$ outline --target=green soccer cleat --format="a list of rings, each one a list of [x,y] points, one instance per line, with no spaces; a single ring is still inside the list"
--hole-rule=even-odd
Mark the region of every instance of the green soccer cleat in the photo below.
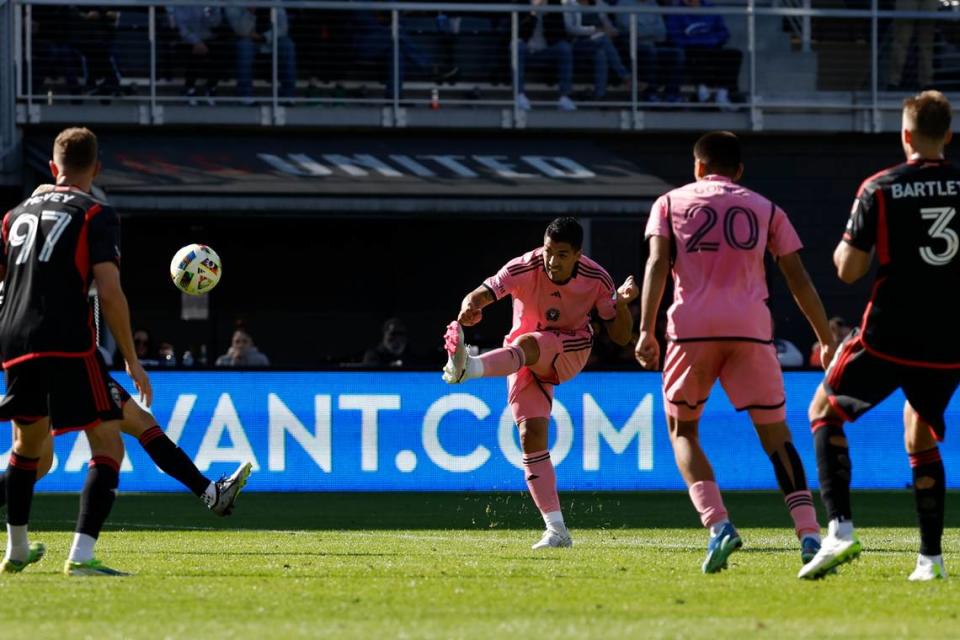
[[[707,557],[702,566],[702,571],[707,574],[716,573],[728,567],[727,560],[732,553],[742,547],[742,541],[738,533],[730,522],[724,524],[720,531],[709,540]]]
[[[72,576],[76,577],[83,576],[99,576],[104,577],[127,576],[132,574],[119,571],[105,566],[95,558],[85,562],[77,562],[66,560],[64,567],[64,573],[68,576]]]
[[[798,578],[805,579],[820,579],[829,573],[833,573],[840,565],[850,562],[858,558],[862,552],[862,546],[855,533],[848,538],[843,538],[833,535],[828,535],[823,541],[821,547],[812,560],[805,564],[798,573]]]
[[[46,550],[45,544],[38,542],[30,543],[28,558],[24,561],[18,561],[10,559],[5,559],[0,567],[0,572],[7,573],[20,573],[29,565],[38,562],[44,557]]]

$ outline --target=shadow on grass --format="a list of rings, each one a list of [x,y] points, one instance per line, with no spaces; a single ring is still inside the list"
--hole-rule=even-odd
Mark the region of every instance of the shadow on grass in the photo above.
[[[241,496],[233,516],[221,519],[205,509],[195,497],[185,494],[120,494],[107,525],[108,529],[150,530],[205,529],[276,530],[422,530],[429,529],[490,530],[529,530],[542,528],[540,516],[526,493],[249,493]],[[631,493],[561,493],[566,521],[573,529],[642,529],[699,528],[698,518],[685,492],[635,492]],[[916,527],[912,493],[906,491],[854,493],[853,503],[857,526]],[[725,493],[726,507],[739,528],[772,527],[793,527],[780,494],[772,492],[730,492]],[[72,532],[78,506],[76,495],[37,494],[32,517],[34,529]],[[947,499],[947,527],[960,527],[960,512],[951,509],[959,493],[951,492]],[[821,525],[826,522],[820,511]]]

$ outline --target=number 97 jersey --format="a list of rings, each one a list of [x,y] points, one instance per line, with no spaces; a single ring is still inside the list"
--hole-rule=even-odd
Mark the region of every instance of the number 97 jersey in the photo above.
[[[956,214],[960,203],[960,169],[942,160],[912,160],[877,173],[862,183],[855,199],[843,238],[845,242],[864,252],[875,250],[879,264],[871,298],[866,308],[861,339],[867,351],[898,364],[939,368],[960,368],[960,345],[954,299],[960,283],[960,217]]]
[[[53,190],[30,197],[5,215],[2,224],[2,248],[0,262],[5,268],[0,315],[0,343],[4,368],[38,357],[77,357],[91,353],[95,346],[92,316],[87,297],[93,265],[103,262],[119,263],[119,220],[112,208],[94,199],[91,195],[72,187],[58,187]]]
[[[674,190],[660,197],[654,204],[646,229],[646,237],[659,236],[670,240],[672,248],[672,270],[674,282],[674,300],[668,312],[667,336],[672,342],[685,342],[725,340],[772,343],[772,322],[766,302],[768,296],[764,260],[766,250],[778,258],[802,249],[802,243],[784,211],[762,196],[722,176],[708,175],[703,179]]]

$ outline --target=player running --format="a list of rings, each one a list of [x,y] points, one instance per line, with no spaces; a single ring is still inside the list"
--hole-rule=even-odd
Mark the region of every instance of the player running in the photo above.
[[[571,379],[584,367],[594,340],[589,318],[595,309],[613,341],[624,346],[631,338],[632,318],[627,305],[639,294],[631,275],[616,291],[612,279],[600,265],[582,254],[583,228],[573,217],[561,217],[550,223],[545,232],[542,246],[512,260],[464,298],[457,320],[448,326],[445,341],[449,357],[443,369],[443,379],[451,385],[475,378],[507,376],[508,380],[508,401],[520,434],[526,482],[534,502],[544,518],[546,530],[533,549],[573,546],[572,538],[564,523],[557,491],[556,476],[548,447],[548,431],[555,385]],[[462,327],[480,323],[483,308],[509,295],[513,297],[513,325],[502,347],[476,357],[467,354]]]
[[[747,411],[774,470],[801,543],[801,557],[806,563],[820,548],[819,527],[803,467],[786,424],[784,384],[773,341],[764,266],[765,250],[774,256],[797,303],[818,337],[824,362],[829,362],[835,347],[825,310],[798,254],[802,244],[784,211],[762,196],[736,184],[743,172],[740,141],[730,132],[710,132],[699,138],[694,148],[696,181],[661,196],[655,203],[645,230],[650,249],[643,284],[640,334],[635,353],[641,365],[653,371],[660,366],[660,348],[654,334],[657,314],[671,267],[674,281],[674,300],[668,312],[667,345],[663,377],[663,392],[670,437],[678,467],[688,487],[690,497],[711,537],[702,570],[711,574],[726,568],[729,555],[743,544],[729,518],[710,464],[698,441],[699,418],[717,378],[738,411]]]
[[[243,489],[250,474],[252,466],[249,462],[243,464],[231,475],[214,482],[204,476],[185,452],[170,440],[157,423],[155,417],[131,400],[129,393],[110,374],[105,374],[105,381],[109,390],[109,400],[119,408],[122,414],[121,431],[135,438],[159,468],[185,486],[201,499],[202,503],[217,515],[224,516],[230,515],[239,493]],[[37,482],[49,472],[53,461],[53,440],[47,437],[37,467]],[[99,298],[93,297],[95,327],[98,337],[100,327]],[[33,196],[54,192],[55,185],[41,185],[33,192]],[[6,504],[5,485],[5,476],[0,476],[0,508]]]
[[[120,410],[110,399],[106,368],[96,348],[87,291],[92,281],[97,283],[107,321],[125,359],[127,370],[148,407],[152,399],[150,380],[137,359],[130,329],[129,309],[119,279],[119,221],[115,212],[89,196],[93,180],[100,170],[96,137],[88,129],[70,128],[56,136],[50,168],[59,186],[56,191],[27,199],[3,217],[0,259],[4,280],[3,303],[0,309],[0,344],[7,381],[6,395],[0,403],[0,419],[13,421],[16,434],[6,478],[8,543],[0,572],[18,572],[44,556],[43,544],[29,543],[27,530],[38,464],[51,429],[54,435],[81,429],[89,441],[92,457],[83,491],[75,536],[63,571],[69,575],[124,575],[94,559],[94,545],[114,502],[124,450],[120,432]]]
[[[908,400],[904,408],[905,446],[911,468],[921,542],[916,566],[908,580],[925,581],[947,577],[940,546],[944,525],[945,473],[938,446],[945,434],[944,412],[960,382],[960,347],[951,297],[960,282],[960,236],[956,211],[960,201],[960,170],[943,159],[944,146],[951,140],[951,105],[941,92],[926,91],[903,102],[901,141],[907,161],[869,177],[860,187],[845,232],[833,255],[839,278],[852,284],[868,272],[874,251],[880,265],[860,328],[846,338],[816,393],[809,410],[817,457],[822,498],[830,519],[822,550],[798,573],[800,578],[817,578],[860,555],[862,548],[853,527],[850,497],[851,463],[842,423],[856,420],[900,387]]]

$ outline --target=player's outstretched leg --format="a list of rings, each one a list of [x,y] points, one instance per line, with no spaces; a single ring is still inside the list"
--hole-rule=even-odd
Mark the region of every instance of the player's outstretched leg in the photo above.
[[[76,531],[69,556],[64,566],[64,573],[69,576],[123,576],[128,574],[107,567],[94,557],[94,548],[103,525],[113,506],[119,481],[120,462],[123,458],[124,451],[120,433],[120,420],[114,420],[101,423],[85,432],[90,444],[92,454],[87,477],[82,493]]]
[[[784,500],[794,524],[797,537],[800,542],[800,554],[803,565],[810,562],[821,548],[820,528],[802,462],[791,440],[790,430],[783,420],[768,424],[755,424],[755,428],[763,446],[772,463],[778,483],[784,496]]]
[[[476,357],[468,354],[461,325],[455,321],[449,324],[445,336],[445,348],[448,354],[448,360],[443,369],[442,379],[449,384],[458,384],[470,379],[485,377],[505,377],[517,372],[525,365],[533,365],[536,361],[536,357],[530,358],[520,344],[522,337],[513,345],[491,351]],[[527,348],[536,350],[536,341],[531,339]]]
[[[843,428],[843,420],[830,408],[824,389],[820,386],[810,407],[811,425],[814,436],[822,501],[826,508],[829,520],[828,533],[821,547],[812,560],[804,565],[798,574],[798,578],[811,579],[821,578],[840,565],[856,559],[863,550],[853,526],[850,496],[851,467],[848,444]]]
[[[944,525],[945,503],[945,471],[937,442],[928,423],[921,419],[908,402],[904,408],[905,442],[913,477],[913,489],[921,541],[916,567],[909,577],[909,581],[927,581],[947,578],[947,574],[943,560],[941,543]]]

